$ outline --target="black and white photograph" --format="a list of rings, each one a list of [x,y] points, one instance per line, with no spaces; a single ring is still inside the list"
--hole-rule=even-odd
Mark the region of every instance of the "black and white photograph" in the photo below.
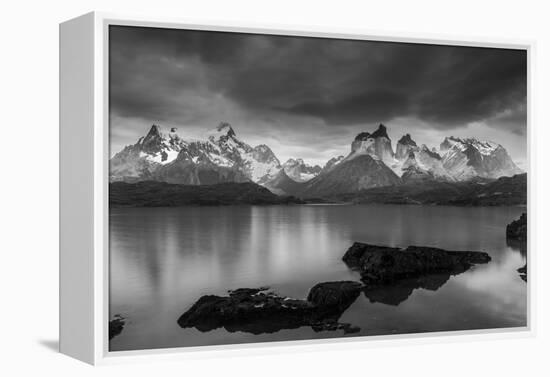
[[[521,49],[217,31],[112,25],[108,29],[108,232],[108,275],[109,351],[122,351],[286,341],[522,328],[528,326],[527,203],[528,144],[527,139],[527,50]]]

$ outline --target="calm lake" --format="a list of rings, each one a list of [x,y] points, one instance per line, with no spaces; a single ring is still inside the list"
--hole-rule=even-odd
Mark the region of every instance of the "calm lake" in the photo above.
[[[110,317],[119,314],[128,319],[122,333],[111,340],[110,351],[306,339],[526,326],[527,286],[516,270],[526,264],[525,250],[506,243],[504,226],[526,210],[519,207],[493,207],[471,208],[428,206],[372,205],[343,206],[329,205],[301,206],[251,206],[152,208],[114,208],[110,213]],[[476,266],[462,274],[451,277],[430,289],[414,289],[405,285],[381,292],[369,298],[362,293],[339,320],[361,328],[359,333],[344,334],[342,330],[315,332],[309,327],[258,335],[240,332],[230,333],[223,329],[202,333],[195,329],[181,329],[176,320],[204,294],[226,295],[228,289],[267,286],[282,295],[305,299],[310,288],[320,282],[340,280],[359,280],[359,274],[347,268],[341,258],[354,241],[400,247],[411,245],[431,246],[454,250],[478,250],[487,252],[493,258],[489,264]]]

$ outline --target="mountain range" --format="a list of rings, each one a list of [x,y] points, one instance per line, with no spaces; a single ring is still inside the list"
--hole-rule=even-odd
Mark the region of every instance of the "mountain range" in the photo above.
[[[430,148],[425,145],[418,145],[409,133],[399,139],[394,150],[385,126],[380,124],[374,132],[361,132],[351,142],[349,155],[329,157],[324,167],[307,165],[301,158],[293,158],[281,163],[269,146],[262,144],[253,147],[238,138],[232,126],[228,123],[222,122],[199,140],[180,137],[175,127],[164,131],[159,125],[153,125],[145,136],[139,138],[135,144],[127,146],[110,159],[110,182],[122,182],[131,183],[149,181],[188,185],[213,185],[230,182],[235,183],[251,182],[263,186],[278,195],[291,195],[303,198],[315,198],[332,197],[383,187],[407,187],[412,185],[433,186],[465,182],[481,179],[490,181],[502,177],[511,177],[522,172],[512,160],[505,148],[497,143],[469,138],[446,137],[437,148]]]

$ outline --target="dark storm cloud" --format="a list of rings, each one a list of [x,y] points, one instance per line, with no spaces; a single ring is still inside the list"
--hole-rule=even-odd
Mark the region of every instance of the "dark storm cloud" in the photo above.
[[[508,118],[525,123],[521,113],[515,114],[526,101],[526,52],[514,50],[305,38],[129,27],[111,27],[111,77],[110,96],[113,115],[168,121],[175,119],[198,120],[206,109],[198,109],[197,104],[213,104],[216,98],[222,98],[251,113],[264,114],[273,112],[318,118],[330,125],[342,125],[389,121],[398,117],[415,117],[437,128],[455,127],[469,122],[486,121],[506,112]],[[517,123],[503,122],[503,127],[509,126],[517,132]]]
[[[407,96],[400,92],[384,90],[379,89],[361,93],[345,99],[336,101],[321,101],[305,103],[292,107],[290,110],[298,113],[318,116],[322,118],[330,124],[346,124],[364,121],[375,121],[380,120],[385,122],[392,114],[405,113],[409,110],[409,104]]]
[[[486,120],[504,111],[513,110],[526,99],[526,61],[524,53],[508,50],[430,46],[398,45],[394,43],[385,56],[388,58],[369,64],[365,70],[358,69],[352,79],[363,84],[367,91],[359,94],[347,93],[335,100],[320,100],[299,104],[290,109],[296,112],[319,116],[334,124],[356,122],[388,121],[397,117],[413,116],[441,128],[463,125],[469,122]]]

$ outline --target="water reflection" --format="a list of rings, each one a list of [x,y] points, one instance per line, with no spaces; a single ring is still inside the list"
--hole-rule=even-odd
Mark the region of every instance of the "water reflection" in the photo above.
[[[521,240],[507,239],[506,242],[508,247],[513,250],[519,252],[523,258],[522,259],[522,266],[518,267],[517,272],[519,273],[519,277],[525,282],[527,282],[527,240]]]
[[[396,306],[407,300],[415,289],[424,289],[432,291],[436,291],[444,285],[448,281],[451,276],[451,273],[440,273],[436,274],[431,274],[420,277],[402,280],[390,285],[367,287],[364,290],[364,295],[373,303],[381,303]]]
[[[527,253],[527,241],[523,240],[506,239],[506,243],[508,247],[509,247],[513,250],[518,252],[524,257],[526,257]]]
[[[217,329],[204,334],[194,329],[180,329],[175,320],[204,294],[224,295],[231,288],[268,286],[281,295],[305,299],[310,288],[321,281],[358,280],[358,273],[349,270],[341,260],[345,251],[354,241],[393,246],[422,245],[454,250],[479,250],[488,252],[493,259],[490,263],[446,279],[441,276],[406,282],[389,290],[364,292],[342,316],[342,321],[361,328],[359,335],[403,333],[462,329],[524,326],[526,321],[526,285],[520,278],[516,270],[525,264],[525,249],[519,245],[507,244],[504,235],[505,225],[521,214],[523,208],[471,208],[375,205],[371,206],[304,206],[141,208],[113,209],[110,214],[110,318],[119,313],[127,319],[123,332],[110,342],[111,350],[117,350],[318,338],[342,336],[341,332],[318,332],[303,327],[270,334],[254,335]]]

